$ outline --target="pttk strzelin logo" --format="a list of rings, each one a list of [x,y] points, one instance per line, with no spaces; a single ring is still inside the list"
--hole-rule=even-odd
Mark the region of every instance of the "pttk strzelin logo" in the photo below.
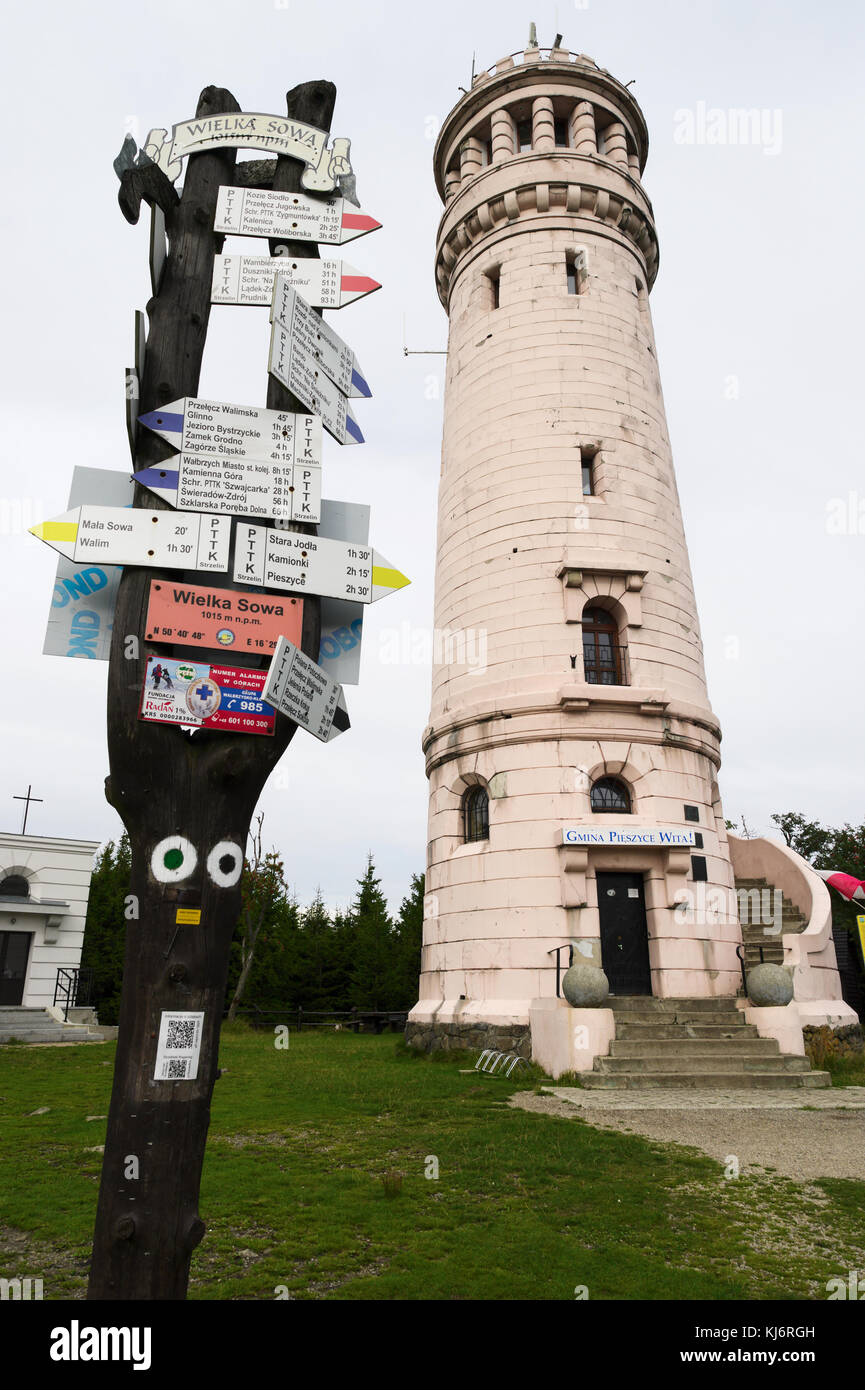
[[[235,633],[230,628],[223,628],[217,632],[216,639],[220,646],[227,647],[233,645],[236,639]]]

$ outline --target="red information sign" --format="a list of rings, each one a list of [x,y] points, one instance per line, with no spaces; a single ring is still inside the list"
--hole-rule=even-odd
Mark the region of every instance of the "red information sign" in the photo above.
[[[150,656],[148,661],[139,717],[146,720],[234,732],[273,735],[275,723],[275,710],[261,697],[268,671],[252,671]]]
[[[271,655],[281,635],[296,646],[301,646],[303,600],[282,594],[271,595],[212,588],[162,580],[151,582],[145,638],[150,641]]]

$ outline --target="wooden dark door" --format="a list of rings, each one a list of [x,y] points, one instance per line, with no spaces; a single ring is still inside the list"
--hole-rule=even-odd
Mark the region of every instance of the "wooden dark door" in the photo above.
[[[32,934],[24,932],[0,932],[0,1005],[14,1006],[22,1004],[28,958]]]
[[[652,995],[648,946],[648,935],[642,874],[618,873],[597,873],[597,879],[603,968],[609,980],[611,993],[617,995]]]

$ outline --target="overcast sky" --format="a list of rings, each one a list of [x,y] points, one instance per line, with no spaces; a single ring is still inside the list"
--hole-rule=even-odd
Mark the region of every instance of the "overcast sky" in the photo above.
[[[644,181],[657,215],[662,267],[651,299],[669,424],[702,625],[710,696],[724,733],[721,787],[727,815],[766,831],[771,811],[798,809],[829,824],[865,820],[863,762],[865,491],[862,438],[862,6],[754,0],[593,0],[560,4],[490,0],[405,7],[395,1],[143,0],[134,5],[50,2],[7,10],[2,62],[7,137],[4,149],[2,435],[4,678],[0,686],[0,830],[20,830],[20,795],[30,782],[45,802],[31,810],[31,832],[103,840],[120,834],[120,819],[104,801],[106,664],[41,655],[57,554],[14,526],[63,513],[74,463],[129,471],[122,378],[132,353],[133,313],[149,299],[147,217],[131,228],[119,212],[113,161],[128,130],[138,139],[192,116],[202,86],[228,86],[244,110],[282,113],[288,87],[325,76],[339,87],[333,134],[350,137],[360,201],[385,227],[345,249],[351,263],[384,283],[378,293],[327,317],[359,356],[375,394],[356,408],[368,443],[356,449],[325,443],[324,495],[372,504],[371,542],[414,582],[367,611],[361,685],[347,690],[353,730],[326,747],[300,731],[262,797],[266,842],[278,844],[302,902],[319,886],[330,903],[347,903],[370,848],[393,907],[425,863],[426,783],[419,740],[428,717],[430,666],[382,661],[393,630],[410,635],[431,625],[443,357],[404,356],[403,349],[444,349],[448,322],[434,292],[433,254],[440,207],[430,168],[435,130],[478,68],[523,47],[533,18],[543,47],[556,35],[632,86],[648,121],[651,148]],[[215,399],[263,405],[266,391],[267,314],[263,308],[214,309],[199,394]],[[761,138],[747,145],[706,143],[711,112],[745,107],[763,112]]]

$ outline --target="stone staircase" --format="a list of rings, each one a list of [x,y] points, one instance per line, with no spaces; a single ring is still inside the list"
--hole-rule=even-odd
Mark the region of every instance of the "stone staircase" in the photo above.
[[[781,932],[770,931],[767,935],[766,927],[774,928],[775,888],[765,879],[744,879],[736,879],[735,885],[738,897],[740,922],[742,929],[746,972],[761,963],[761,946],[763,963],[783,965],[784,959],[782,937],[783,933],[800,932],[807,926],[806,919],[787,897],[783,897]],[[760,894],[759,903],[755,896],[755,892]]]
[[[580,1076],[584,1089],[705,1088],[727,1090],[821,1088],[830,1085],[829,1073],[812,1070],[808,1058],[781,1054],[776,1040],[760,1037],[755,1026],[746,1024],[733,998],[661,999],[649,996],[611,997],[609,1003],[615,1016],[616,1034],[608,1057],[595,1058],[593,1071]]]
[[[0,1006],[0,1044],[12,1041],[31,1043],[80,1042],[103,1042],[103,1036],[99,1029],[83,1024],[60,1023],[45,1009],[16,1006]]]

